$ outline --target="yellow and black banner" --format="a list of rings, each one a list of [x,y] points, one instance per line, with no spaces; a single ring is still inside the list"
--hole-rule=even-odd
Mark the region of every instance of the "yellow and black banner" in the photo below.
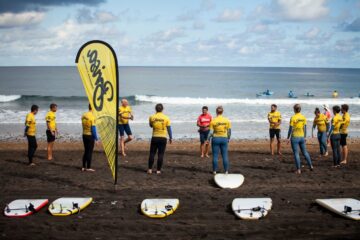
[[[119,95],[118,90],[118,67],[116,55],[113,49],[108,43],[97,40],[96,40],[85,43],[79,50],[76,57],[76,62],[82,81],[96,120],[96,125],[112,174],[115,184],[117,183],[118,133],[117,126],[118,120],[118,116],[117,112],[118,108],[118,99]]]

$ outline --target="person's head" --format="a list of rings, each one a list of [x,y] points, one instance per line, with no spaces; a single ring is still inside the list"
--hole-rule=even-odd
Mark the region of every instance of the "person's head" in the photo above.
[[[125,98],[121,100],[122,107],[123,106],[125,107],[129,105],[128,104],[127,98],[126,100]]]
[[[90,103],[88,106],[89,111],[92,111],[92,108]]]
[[[207,114],[208,110],[208,107],[207,106],[203,106],[202,108],[202,112],[203,114]]]
[[[341,112],[344,113],[348,112],[349,108],[350,107],[346,104],[342,104],[344,105],[341,105]]]
[[[295,104],[293,108],[295,113],[300,113],[301,112],[301,108],[300,104]]]
[[[338,105],[334,105],[336,106],[333,106],[333,113],[336,114],[340,113],[340,107]]]
[[[272,104],[271,107],[271,112],[275,112],[277,109],[277,105],[276,104]]]
[[[315,108],[314,114],[317,116],[321,115],[320,114],[320,109],[319,108]]]
[[[58,111],[57,110],[57,104],[53,103],[51,104],[50,105],[50,110],[54,112]]]
[[[216,109],[216,114],[219,115],[223,114],[224,109],[223,108],[222,106],[218,106]]]
[[[155,108],[156,112],[162,112],[164,108],[162,104],[160,103],[158,104],[156,104]]]
[[[31,111],[34,115],[37,114],[39,107],[36,105],[32,105],[31,107]]]

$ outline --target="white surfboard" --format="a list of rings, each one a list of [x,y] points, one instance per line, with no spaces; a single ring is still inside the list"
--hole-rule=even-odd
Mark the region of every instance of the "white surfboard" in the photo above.
[[[163,218],[173,214],[178,207],[179,205],[179,200],[177,199],[146,199],[142,201],[141,206],[141,210],[143,214],[151,218]]]
[[[217,185],[222,188],[228,188],[232,189],[240,187],[243,184],[244,180],[244,176],[241,174],[217,174],[214,176],[214,180]]]
[[[251,220],[256,220],[265,217],[271,209],[272,205],[272,199],[270,198],[235,198],[232,203],[232,210],[234,211],[235,215],[242,219]]]
[[[78,213],[88,206],[92,201],[93,200],[91,197],[81,198],[74,198],[68,197],[70,198],[60,198],[56,200],[50,204],[48,209],[50,213],[54,216],[67,216]]]
[[[335,198],[333,199],[316,199],[316,203],[329,210],[346,218],[352,219],[355,220],[360,220],[360,201],[355,199],[349,198]]]
[[[25,217],[30,215],[38,211],[48,203],[48,199],[19,199],[13,201],[6,206],[4,210],[4,215],[10,217]]]

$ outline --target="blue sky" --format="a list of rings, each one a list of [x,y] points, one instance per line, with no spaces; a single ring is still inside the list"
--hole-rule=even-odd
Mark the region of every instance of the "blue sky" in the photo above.
[[[260,0],[248,1],[224,0],[220,1],[210,0],[194,0],[172,1],[158,0],[148,1],[142,0],[124,1],[102,0],[13,0],[0,2],[0,66],[72,66],[79,47],[88,40],[101,39],[112,45],[116,52],[120,66],[255,66],[298,67],[341,67],[360,68],[360,0]]]

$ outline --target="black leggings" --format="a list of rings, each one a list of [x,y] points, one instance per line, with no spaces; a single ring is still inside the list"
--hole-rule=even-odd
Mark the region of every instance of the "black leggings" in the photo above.
[[[154,162],[154,158],[157,151],[158,153],[157,170],[160,171],[162,167],[164,154],[165,152],[167,142],[167,138],[159,137],[152,137],[151,142],[150,148],[150,152],[148,166],[149,169],[152,169]]]
[[[28,145],[28,155],[29,163],[30,165],[33,161],[33,157],[37,148],[37,143],[36,138],[35,136],[31,136],[27,135]]]
[[[95,142],[92,136],[90,135],[83,135],[83,141],[85,152],[84,150],[83,161],[83,168],[91,168],[92,152],[93,154],[94,144]]]

